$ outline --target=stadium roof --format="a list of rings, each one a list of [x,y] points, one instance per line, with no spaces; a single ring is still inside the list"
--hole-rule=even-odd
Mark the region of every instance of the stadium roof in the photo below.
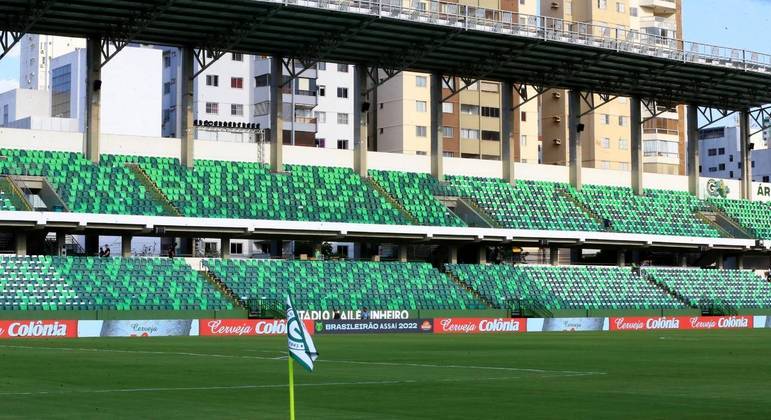
[[[771,56],[740,50],[678,41],[604,27],[441,2],[429,2],[427,9],[414,9],[404,5],[412,2],[328,0],[88,0],[5,0],[0,2],[1,30],[79,37],[98,36],[114,41],[126,41],[165,45],[187,45],[214,51],[230,51],[257,54],[280,54],[310,62],[318,60],[362,64],[397,70],[434,71],[447,75],[514,82],[627,96],[635,95],[665,104],[686,103],[735,110],[741,110],[771,103]]]

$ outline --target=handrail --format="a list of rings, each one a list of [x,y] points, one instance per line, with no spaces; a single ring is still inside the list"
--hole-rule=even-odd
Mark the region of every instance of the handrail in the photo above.
[[[674,38],[664,37],[634,30],[617,28],[606,25],[578,22],[544,16],[535,16],[497,9],[479,7],[442,1],[394,0],[255,0],[271,3],[337,11],[438,25],[462,29],[498,33],[564,43],[585,45],[622,52],[670,59],[684,62],[697,63],[771,74],[771,55],[747,50],[679,40]]]

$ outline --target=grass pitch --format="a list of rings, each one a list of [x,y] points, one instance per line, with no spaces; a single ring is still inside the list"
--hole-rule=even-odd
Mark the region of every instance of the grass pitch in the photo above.
[[[696,419],[771,418],[771,330],[698,332],[574,333],[537,333],[521,335],[455,336],[407,335],[356,336],[321,336],[314,338],[321,355],[313,375],[295,367],[298,419],[567,419],[691,418]],[[1,341],[0,346],[0,418],[183,418],[284,419],[288,417],[286,341],[284,337],[226,338],[158,338]]]

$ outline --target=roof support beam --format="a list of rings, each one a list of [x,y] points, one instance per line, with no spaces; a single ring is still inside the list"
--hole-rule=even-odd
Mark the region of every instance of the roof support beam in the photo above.
[[[726,109],[722,109],[707,107],[697,107],[699,114],[706,120],[706,124],[699,127],[699,130],[703,129],[732,115],[737,111]]]
[[[603,93],[587,92],[580,92],[580,98],[588,108],[586,110],[578,114],[578,118],[579,118],[594,112],[594,111],[618,98],[618,96],[611,95]],[[595,99],[595,95],[599,98],[599,103]]]
[[[512,106],[511,111],[515,111],[531,101],[536,99],[544,94],[544,93],[550,89],[547,87],[536,85],[529,85],[521,83],[519,84],[513,84],[513,88],[520,99],[517,105]],[[537,93],[531,96],[528,89],[532,89]]]
[[[654,119],[665,113],[670,112],[676,112],[676,106],[666,105],[655,100],[641,99],[641,103],[642,105],[650,115],[649,117],[642,119],[641,124]]]
[[[750,136],[753,136],[767,129],[771,128],[771,105],[766,105],[768,106],[758,108],[753,110],[749,111],[749,116],[752,120],[759,128],[759,129],[751,133]]]
[[[7,22],[1,24],[3,28],[8,28],[10,29],[0,31],[0,61],[4,58],[30,29],[45,15],[57,0],[32,0],[30,6],[25,10],[25,14],[20,16],[16,15],[8,15],[4,17]]]
[[[112,31],[102,38],[101,47],[102,58],[101,67],[105,65],[138,36],[160,17],[174,4],[176,0],[164,0],[162,3],[153,5],[149,8],[138,12],[130,17],[127,21],[119,25]]]

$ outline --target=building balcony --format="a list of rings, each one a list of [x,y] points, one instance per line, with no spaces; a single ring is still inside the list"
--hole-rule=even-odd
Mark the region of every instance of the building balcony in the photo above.
[[[675,0],[639,0],[639,7],[649,8],[653,9],[654,13],[675,13],[677,8]]]

